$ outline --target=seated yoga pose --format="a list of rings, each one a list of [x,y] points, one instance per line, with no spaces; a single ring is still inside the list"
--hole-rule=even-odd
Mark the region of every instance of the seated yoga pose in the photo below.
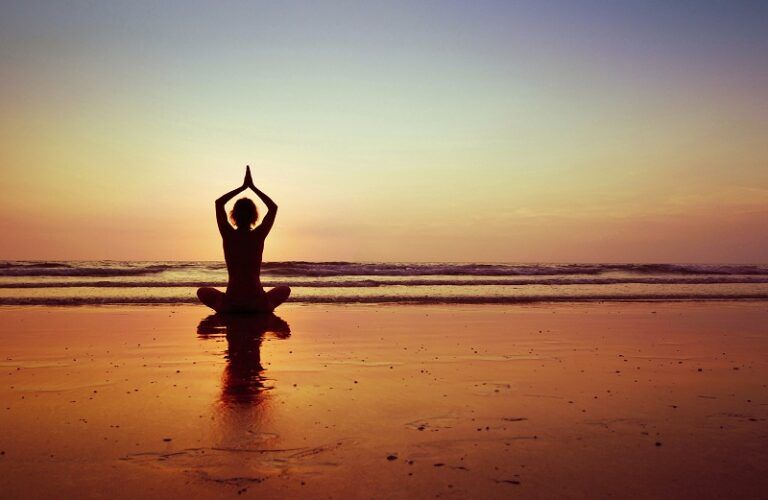
[[[215,203],[216,219],[223,242],[224,255],[228,272],[228,283],[226,293],[210,287],[198,288],[197,295],[201,302],[220,313],[270,313],[290,296],[290,288],[286,286],[278,286],[265,293],[260,280],[260,272],[265,239],[273,226],[278,206],[253,184],[250,170],[248,166],[243,185],[221,196]],[[254,227],[258,219],[257,208],[253,201],[247,198],[242,198],[236,201],[230,215],[233,226],[229,223],[225,209],[225,204],[234,197],[250,187],[265,204],[268,210],[260,225]]]

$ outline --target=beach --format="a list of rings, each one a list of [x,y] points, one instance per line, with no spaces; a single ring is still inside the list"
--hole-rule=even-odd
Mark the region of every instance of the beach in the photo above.
[[[757,498],[768,490],[768,306],[765,301],[521,303],[513,305],[284,304],[272,319],[214,317],[200,305],[10,306],[0,307],[0,491],[3,498],[93,497],[214,498],[225,496],[335,498],[486,497],[565,498]]]
[[[768,9],[768,1],[596,2],[591,0],[434,2],[265,1],[119,2],[4,1],[0,7],[0,167],[0,500],[75,499],[508,499],[768,499]]]

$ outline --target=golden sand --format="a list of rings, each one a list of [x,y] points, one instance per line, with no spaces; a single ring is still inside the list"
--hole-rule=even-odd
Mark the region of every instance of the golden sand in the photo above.
[[[3,308],[0,312],[0,495],[4,498],[66,497],[157,498],[213,498],[222,496],[347,498],[468,497],[668,497],[673,498],[760,497],[768,490],[768,305],[759,303],[596,304],[517,306],[283,306],[278,319],[212,318],[202,306],[177,307]]]

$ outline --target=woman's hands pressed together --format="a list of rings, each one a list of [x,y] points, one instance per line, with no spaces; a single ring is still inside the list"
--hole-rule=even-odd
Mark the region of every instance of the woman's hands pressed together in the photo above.
[[[249,166],[246,166],[246,172],[243,185],[246,187],[250,188],[255,191],[255,185],[254,185],[251,173],[250,168]]]

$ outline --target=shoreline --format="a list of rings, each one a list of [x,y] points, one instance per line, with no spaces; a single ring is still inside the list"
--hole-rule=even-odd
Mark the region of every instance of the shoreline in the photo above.
[[[648,304],[673,303],[768,303],[768,295],[758,294],[737,296],[719,295],[674,296],[655,297],[651,296],[611,296],[525,297],[458,297],[438,298],[429,296],[404,298],[400,297],[379,297],[321,298],[293,299],[283,304],[307,306],[330,306],[334,305],[345,306],[366,305],[386,307],[391,306],[416,306],[449,305],[464,306],[473,305],[506,306],[544,304],[545,305],[576,304],[606,304],[617,303],[621,304],[644,303]],[[139,298],[134,301],[110,301],[111,299],[92,298],[80,300],[76,298],[47,299],[14,299],[0,298],[0,308],[23,307],[91,307],[202,306],[197,297],[187,300],[155,298],[151,301]]]

